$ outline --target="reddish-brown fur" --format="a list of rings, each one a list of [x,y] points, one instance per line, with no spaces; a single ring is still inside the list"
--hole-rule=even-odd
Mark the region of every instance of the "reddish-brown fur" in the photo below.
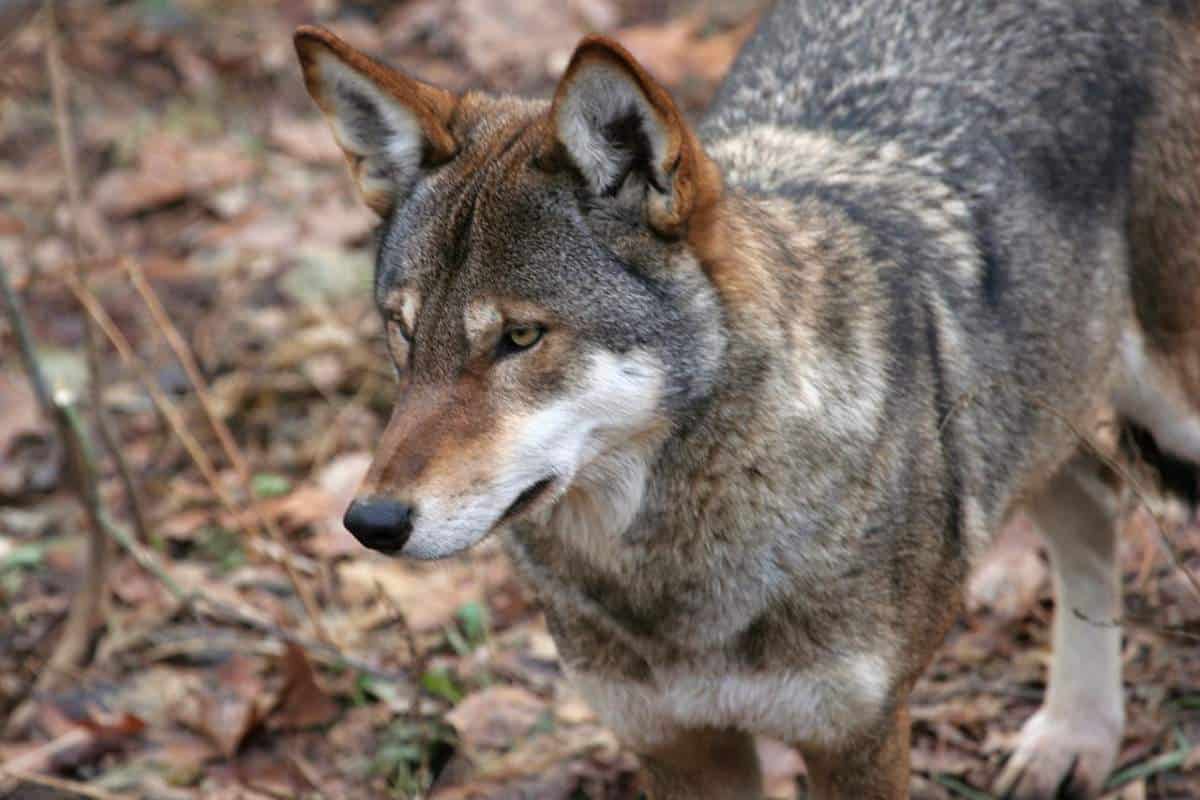
[[[624,47],[615,41],[604,36],[588,36],[580,42],[557,89],[550,114],[552,120],[557,108],[570,89],[574,78],[581,68],[595,61],[607,62],[630,75],[655,110],[668,134],[668,145],[661,166],[665,174],[673,177],[673,195],[671,204],[665,208],[659,208],[652,204],[648,206],[649,222],[654,229],[665,235],[679,235],[692,215],[711,210],[721,195],[721,180],[719,171],[705,154],[694,133],[684,120],[669,93],[650,76]]]
[[[1129,228],[1132,257],[1132,281],[1136,313],[1154,356],[1176,376],[1191,407],[1200,413],[1200,21],[1186,18],[1168,23],[1173,46],[1156,88],[1155,110],[1142,125],[1134,166],[1134,201]]]
[[[456,154],[458,146],[449,129],[458,104],[458,98],[449,91],[410,78],[356,50],[329,31],[315,26],[302,26],[296,30],[294,41],[307,88],[317,104],[326,115],[333,115],[333,108],[316,63],[321,50],[327,50],[340,60],[363,74],[409,109],[417,119],[425,136],[426,148],[423,159],[429,164],[445,163]],[[361,184],[362,155],[344,151],[353,176]],[[385,213],[391,197],[368,195],[363,198],[379,213]]]

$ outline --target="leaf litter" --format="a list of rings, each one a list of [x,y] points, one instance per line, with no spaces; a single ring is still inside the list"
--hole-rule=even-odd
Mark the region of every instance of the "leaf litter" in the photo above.
[[[0,737],[0,797],[73,797],[72,784],[106,796],[166,798],[385,797],[636,798],[636,765],[564,679],[538,607],[493,541],[453,561],[430,566],[392,561],[362,550],[339,524],[389,412],[392,376],[369,294],[373,219],[355,197],[340,154],[300,83],[289,36],[296,25],[316,21],[411,72],[449,87],[548,93],[579,35],[599,30],[616,35],[674,91],[688,114],[699,115],[762,8],[761,0],[634,3],[630,0],[403,2],[145,0],[92,5],[58,2],[84,191],[81,227],[92,289],[215,467],[218,484],[238,503],[226,510],[126,364],[109,356],[100,377],[155,534],[144,546],[190,593],[220,606],[181,602],[150,572],[124,555],[110,574],[109,607],[87,665],[59,692],[29,697],[82,573],[81,523],[50,427],[38,415],[17,366],[10,331],[0,330],[0,720],[31,699],[34,717]],[[913,696],[914,797],[979,797],[1044,689],[1051,603],[1046,560],[1027,522],[1020,522],[996,543],[972,585],[965,614]],[[1145,514],[1133,514],[1123,546],[1127,624],[1124,651],[1129,723],[1110,799],[1200,796],[1200,608],[1160,550]],[[36,336],[54,372],[80,395],[82,318],[62,277],[71,272],[71,229],[42,54],[48,32],[39,17],[0,48],[0,253],[24,293]],[[228,425],[252,471],[248,497],[180,367],[130,284],[120,259],[136,259],[194,353],[216,414]],[[803,797],[803,763],[781,742],[758,745],[771,798]],[[285,556],[314,595],[327,641],[322,642],[280,566]],[[1193,571],[1200,569],[1199,528],[1182,523],[1172,528],[1179,551]],[[116,519],[129,516],[111,462],[100,475],[103,498]],[[251,537],[250,502],[286,537],[283,547]],[[259,622],[253,626],[222,616],[214,608],[237,608]]]

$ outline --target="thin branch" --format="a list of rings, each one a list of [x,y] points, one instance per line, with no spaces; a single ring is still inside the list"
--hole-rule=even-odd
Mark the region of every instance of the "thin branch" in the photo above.
[[[1182,572],[1196,596],[1200,601],[1200,582],[1180,557],[1161,520],[1134,476],[1125,466],[1106,453],[1068,417],[1043,398],[1033,395],[1030,400],[1063,423],[1092,454],[1119,475],[1129,487],[1140,505],[1144,507],[1152,520],[1172,566]],[[953,415],[960,412],[973,402],[979,391],[988,386],[1004,384],[1003,379],[995,379],[989,384],[982,384],[960,397],[939,423],[938,429],[939,433],[944,429]]]
[[[158,410],[190,456],[225,512],[231,515],[244,530],[246,523],[233,500],[221,482],[215,466],[207,454],[189,430],[181,412],[165,394],[137,357],[124,333],[117,327],[100,302],[90,290],[69,277],[64,281],[113,345],[123,363],[132,370]],[[285,565],[295,566],[300,560],[290,554],[276,552],[279,548],[260,547],[258,551]],[[255,538],[250,536],[248,541],[255,542]]]
[[[272,519],[262,512],[253,489],[251,473],[246,460],[225,421],[215,410],[207,385],[191,350],[170,319],[157,294],[147,281],[139,265],[130,258],[123,263],[128,276],[144,302],[155,324],[182,366],[200,402],[201,407],[223,450],[238,477],[251,512],[260,528],[278,547],[286,549],[286,540]],[[318,637],[325,641],[331,641],[321,622],[320,611],[311,589],[285,560],[284,567],[313,624]]]
[[[86,287],[87,279],[84,263],[86,255],[81,228],[84,216],[77,147],[70,115],[70,96],[66,72],[61,55],[60,36],[53,0],[46,0],[47,35],[46,62],[50,83],[58,148],[66,184],[69,208],[70,241],[73,249],[75,278]],[[84,346],[88,368],[89,400],[101,439],[114,464],[128,501],[135,528],[143,541],[150,541],[150,533],[137,485],[103,401],[103,377],[97,338],[93,323],[85,318],[83,333]]]
[[[26,318],[21,309],[20,300],[10,282],[7,269],[0,259],[0,292],[9,324],[13,331],[24,369],[33,388],[35,396],[44,415],[53,421],[54,415],[54,404],[49,384],[36,353]]]
[[[197,591],[185,588],[158,559],[154,554],[139,543],[130,532],[107,514],[103,508],[99,508],[97,518],[101,530],[132,557],[139,566],[158,579],[172,596],[186,609],[207,614],[217,619],[242,625],[282,641],[295,643],[325,663],[336,665],[345,665],[378,678],[400,682],[404,677],[387,671],[343,653],[334,647],[288,631],[241,609],[230,605]],[[75,448],[87,459],[94,459],[82,421],[75,409],[66,405],[63,412],[64,421]]]
[[[116,794],[81,783],[25,770],[15,769],[5,766],[0,766],[0,774],[8,776],[16,781],[39,785],[64,793],[76,795],[94,800],[131,800],[131,795]]]
[[[1071,430],[1080,441],[1091,451],[1094,456],[1116,472],[1128,485],[1138,501],[1146,509],[1152,520],[1159,535],[1162,545],[1174,567],[1181,572],[1189,583],[1198,600],[1200,600],[1200,582],[1178,555],[1174,544],[1154,508],[1149,502],[1139,483],[1125,466],[1102,450],[1091,438],[1078,429],[1075,423],[1043,399],[1035,396],[1031,398],[1033,402],[1043,408],[1058,419]]]
[[[87,791],[77,789],[78,784],[42,774],[48,771],[62,754],[87,747],[96,741],[97,733],[82,727],[74,727],[31,750],[8,760],[0,766],[0,796],[9,797],[17,796],[14,792],[19,782],[33,783],[105,800],[115,800],[117,796],[87,787]]]
[[[95,475],[85,455],[74,447],[69,423],[63,412],[69,398],[51,396],[48,381],[37,355],[19,299],[11,285],[5,265],[0,261],[0,293],[3,297],[5,312],[16,336],[24,367],[33,386],[43,413],[54,423],[67,453],[71,478],[89,519],[88,551],[86,555],[84,584],[74,595],[66,623],[53,652],[37,680],[35,691],[45,691],[54,687],[64,675],[83,663],[86,658],[92,632],[97,625],[104,600],[109,560],[108,541],[101,530],[99,518],[99,493]],[[29,705],[18,708],[9,718],[9,727],[20,726],[29,713]]]

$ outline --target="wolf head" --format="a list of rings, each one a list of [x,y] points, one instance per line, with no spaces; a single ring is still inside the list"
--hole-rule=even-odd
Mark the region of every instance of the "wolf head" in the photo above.
[[[364,199],[382,218],[374,291],[398,377],[395,407],[362,489],[346,516],[347,527],[369,547],[418,558],[436,558],[462,551],[499,527],[549,508],[570,494],[613,478],[639,497],[638,480],[614,472],[645,470],[675,420],[707,395],[722,345],[717,298],[688,237],[695,221],[713,210],[721,195],[720,177],[670,98],[619,45],[597,37],[582,41],[550,103],[472,93],[459,96],[412,79],[361,54],[325,30],[304,26],[295,39],[307,87],[330,124]]]

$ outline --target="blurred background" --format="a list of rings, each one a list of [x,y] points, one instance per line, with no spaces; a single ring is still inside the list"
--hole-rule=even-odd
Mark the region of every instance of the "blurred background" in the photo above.
[[[600,30],[621,39],[692,115],[699,115],[764,5],[763,0],[398,0],[391,2],[202,0],[0,1],[0,268],[28,323],[30,347],[22,351],[11,313],[0,314],[0,798],[636,798],[635,763],[564,682],[534,597],[515,580],[495,540],[451,561],[428,565],[390,561],[360,548],[339,525],[391,406],[392,376],[369,294],[374,219],[357,201],[340,155],[299,80],[290,34],[299,23],[321,22],[360,48],[444,87],[548,94],[579,36]],[[970,608],[913,696],[915,797],[979,799],[1042,693],[1051,604],[1045,562],[1027,522],[1015,523],[972,583]],[[1162,530],[1146,508],[1131,513],[1125,545],[1128,728],[1111,798],[1200,798],[1200,602],[1162,544],[1164,535],[1194,574],[1200,571],[1199,531],[1168,511]],[[761,750],[771,798],[804,797],[803,765],[793,751],[764,741]],[[46,379],[43,397],[30,380],[30,365]]]

